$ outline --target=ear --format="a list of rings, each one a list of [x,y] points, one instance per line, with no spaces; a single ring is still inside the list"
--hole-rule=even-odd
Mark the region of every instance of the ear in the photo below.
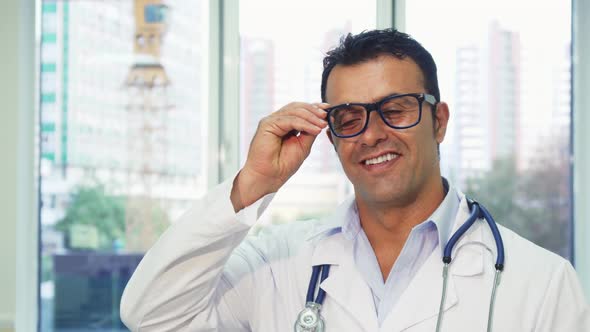
[[[434,122],[434,132],[436,140],[439,144],[443,142],[445,136],[449,118],[450,116],[448,105],[446,102],[438,102],[436,108]]]

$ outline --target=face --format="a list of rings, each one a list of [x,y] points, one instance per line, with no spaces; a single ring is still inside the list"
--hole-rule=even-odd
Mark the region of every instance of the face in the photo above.
[[[419,124],[411,128],[399,130],[388,127],[375,111],[370,114],[368,127],[361,135],[350,138],[339,138],[327,133],[336,150],[346,175],[354,185],[357,202],[372,205],[405,206],[414,203],[420,194],[441,185],[440,170],[437,151],[437,144],[443,141],[448,120],[448,106],[444,103],[439,103],[433,120],[431,104],[424,102],[422,108],[422,116]],[[326,101],[332,105],[336,105],[350,102],[373,103],[393,94],[426,92],[422,72],[414,61],[408,58],[401,60],[392,56],[384,55],[363,63],[349,66],[336,65],[330,74],[326,86]]]

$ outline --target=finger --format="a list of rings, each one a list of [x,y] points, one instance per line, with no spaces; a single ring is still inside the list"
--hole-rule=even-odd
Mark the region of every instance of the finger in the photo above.
[[[287,115],[277,115],[267,119],[264,124],[267,130],[276,135],[280,137],[283,137],[294,131],[301,132],[309,133],[314,135],[318,135],[321,131],[324,126],[319,126],[314,123],[309,121],[304,118],[299,116]]]
[[[325,103],[315,103],[310,105],[317,111],[315,112],[319,112],[319,116],[323,119],[325,119],[327,116],[327,109],[332,105]]]
[[[301,133],[299,136],[300,141],[302,145],[308,153],[311,149],[311,147],[313,144],[318,135],[313,135],[306,133]]]
[[[311,104],[323,110],[327,109],[327,108],[331,107],[331,104],[323,102],[321,103],[315,103]]]
[[[324,117],[325,117],[327,112],[323,110],[314,107],[309,104],[305,105],[299,105],[298,107],[290,108],[286,108],[277,112],[273,113],[270,117],[293,116],[302,118],[311,123],[321,128],[325,128],[327,126],[327,122]]]
[[[326,118],[327,115],[325,110],[327,104],[321,103],[317,103],[313,104],[300,102],[295,102],[287,104],[277,112],[285,112],[290,113],[298,109],[305,109],[318,117],[322,119]]]
[[[303,118],[310,122],[315,124],[323,128],[327,124],[325,119],[327,112],[321,109],[310,104],[306,104],[304,105],[300,105],[297,107],[285,109],[277,113],[277,115],[285,115],[298,116]]]

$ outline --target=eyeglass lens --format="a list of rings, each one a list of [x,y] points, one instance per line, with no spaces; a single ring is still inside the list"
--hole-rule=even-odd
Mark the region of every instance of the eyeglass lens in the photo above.
[[[417,123],[420,117],[420,102],[418,98],[414,96],[401,96],[388,99],[380,103],[380,107],[382,118],[389,126],[401,128],[411,126]],[[364,105],[344,105],[331,110],[329,119],[333,131],[339,136],[352,136],[361,132],[367,124],[369,113]]]

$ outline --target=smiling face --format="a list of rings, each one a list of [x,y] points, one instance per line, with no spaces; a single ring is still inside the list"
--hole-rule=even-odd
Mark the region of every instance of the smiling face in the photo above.
[[[334,145],[346,175],[354,185],[357,203],[367,206],[377,206],[404,207],[418,201],[419,197],[441,186],[440,170],[436,144],[443,142],[448,118],[448,109],[446,103],[439,103],[434,121],[432,115],[432,106],[424,101],[422,109],[422,117],[419,124],[411,128],[399,130],[388,127],[375,112],[371,113],[367,130],[360,135],[350,138],[333,137],[328,130],[328,136]],[[401,59],[387,55],[383,55],[356,65],[338,65],[334,67],[328,78],[326,86],[326,101],[332,105],[354,102],[369,103],[376,102],[392,94],[415,93],[426,93],[422,72],[416,63],[409,58]]]

